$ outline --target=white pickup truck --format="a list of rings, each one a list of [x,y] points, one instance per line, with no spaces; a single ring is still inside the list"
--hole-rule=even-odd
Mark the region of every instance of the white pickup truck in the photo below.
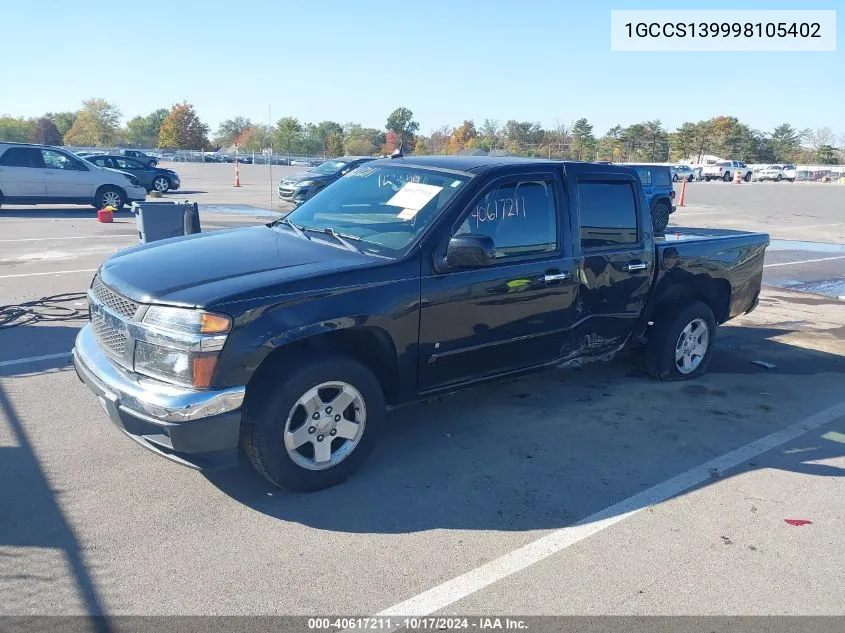
[[[751,180],[752,169],[748,167],[741,161],[724,161],[713,164],[704,166],[702,170],[702,176],[705,181],[717,179],[726,181],[730,181],[734,178],[734,174],[738,171],[741,173],[741,177],[747,182]]]

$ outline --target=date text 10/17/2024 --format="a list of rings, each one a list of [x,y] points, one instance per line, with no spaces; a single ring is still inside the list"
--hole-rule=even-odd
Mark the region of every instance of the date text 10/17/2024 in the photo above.
[[[518,618],[501,617],[375,617],[325,618],[309,618],[307,624],[309,631],[332,630],[352,631],[359,630],[384,631],[407,630],[452,631],[469,630],[497,630],[528,631],[528,625],[526,621]]]

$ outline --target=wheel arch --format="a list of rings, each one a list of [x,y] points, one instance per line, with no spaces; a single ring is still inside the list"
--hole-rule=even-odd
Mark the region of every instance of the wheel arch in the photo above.
[[[393,340],[387,332],[380,327],[371,325],[357,325],[340,329],[321,329],[304,336],[277,346],[260,362],[247,386],[247,395],[272,378],[279,366],[295,358],[300,358],[315,354],[341,354],[359,361],[373,373],[381,384],[386,400],[390,405],[398,402],[400,395],[400,386],[398,358]]]
[[[649,312],[649,321],[655,321],[660,318],[660,314],[676,310],[679,305],[695,301],[700,301],[709,306],[713,313],[716,323],[720,324],[728,320],[730,307],[731,285],[725,278],[714,278],[707,275],[698,275],[691,278],[684,279],[683,283],[677,282],[670,285],[661,292],[655,299]]]
[[[103,190],[107,188],[111,188],[119,190],[124,198],[124,202],[127,200],[128,196],[125,188],[115,183],[105,183],[98,186],[94,194],[93,201],[94,205],[96,206],[98,198]]]

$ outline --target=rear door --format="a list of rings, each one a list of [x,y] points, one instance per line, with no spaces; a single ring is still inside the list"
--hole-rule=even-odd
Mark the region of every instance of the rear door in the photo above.
[[[9,147],[0,158],[0,188],[8,202],[18,201],[33,203],[42,203],[46,201],[46,183],[45,171],[40,149],[31,147]]]
[[[650,239],[650,213],[638,191],[638,182],[625,173],[576,171],[567,178],[567,187],[573,204],[577,209],[578,226],[575,241],[580,257],[580,278],[574,310],[577,320],[577,329],[571,341],[570,357],[599,355],[615,350],[623,344],[637,323],[649,293],[654,264],[654,253]]]
[[[41,149],[41,153],[45,167],[46,181],[46,193],[49,201],[85,202],[93,200],[96,187],[99,183],[99,173],[94,172],[82,161],[65,153],[54,150]]]
[[[459,270],[438,274],[425,261],[421,282],[420,344],[418,374],[420,392],[552,361],[559,357],[573,320],[572,304],[575,281],[575,263],[571,253],[568,231],[568,211],[562,191],[560,175],[550,171],[534,171],[498,178],[487,184],[454,221],[449,235],[480,234],[492,237],[496,246],[496,263],[491,266]]]

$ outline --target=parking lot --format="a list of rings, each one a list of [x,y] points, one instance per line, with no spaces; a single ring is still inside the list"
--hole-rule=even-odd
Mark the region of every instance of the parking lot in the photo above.
[[[621,357],[606,364],[554,370],[394,410],[378,447],[362,470],[342,486],[312,494],[292,494],[271,487],[248,467],[206,474],[180,467],[143,450],[111,425],[94,396],[79,382],[69,362],[74,336],[87,317],[85,292],[97,266],[113,251],[138,243],[134,216],[124,211],[110,224],[99,224],[91,207],[6,207],[0,209],[0,318],[0,606],[1,614],[477,614],[821,615],[842,613],[845,491],[845,184],[694,182],[685,186],[686,205],[671,216],[670,226],[769,232],[762,301],[756,311],[721,328],[708,375],[692,382],[662,383],[648,379],[639,364]],[[291,167],[240,166],[240,188],[233,187],[233,165],[178,164],[183,188],[165,197],[197,201],[204,231],[267,222],[288,208],[277,203],[276,183]]]

